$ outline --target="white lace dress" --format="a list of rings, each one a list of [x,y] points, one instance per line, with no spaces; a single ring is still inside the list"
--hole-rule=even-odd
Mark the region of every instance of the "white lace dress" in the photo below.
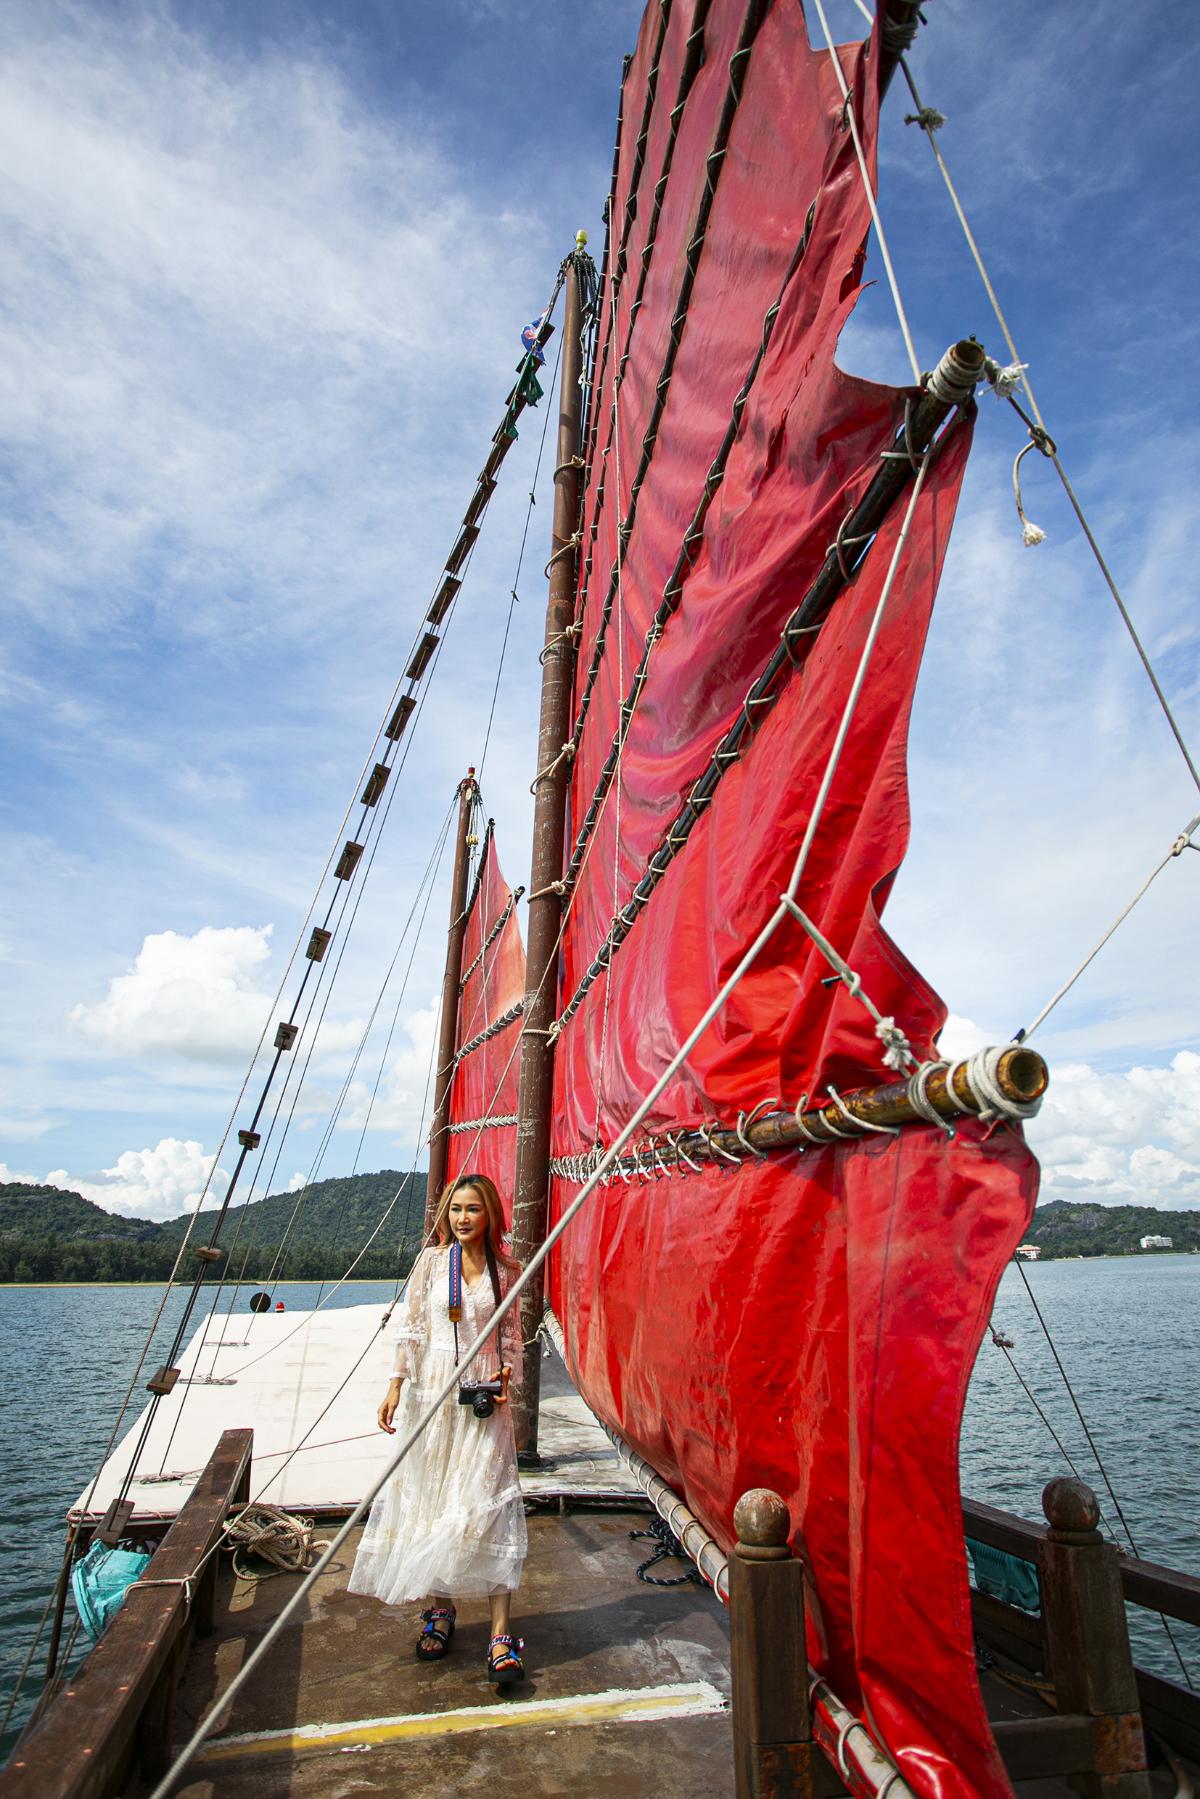
[[[527,1530],[517,1472],[511,1408],[498,1405],[489,1419],[479,1419],[453,1395],[444,1403],[372,1506],[348,1588],[395,1606],[437,1594],[466,1599],[517,1589],[527,1549]],[[398,1441],[428,1407],[455,1367],[454,1331],[448,1316],[448,1248],[427,1248],[416,1261],[396,1320],[394,1375],[406,1377],[394,1421]],[[511,1366],[515,1381],[522,1369],[518,1305],[477,1355],[467,1380],[492,1380],[502,1362]],[[496,1309],[487,1269],[472,1288],[463,1281],[463,1316],[458,1325],[460,1345],[466,1350]],[[502,1296],[516,1276],[499,1268]]]

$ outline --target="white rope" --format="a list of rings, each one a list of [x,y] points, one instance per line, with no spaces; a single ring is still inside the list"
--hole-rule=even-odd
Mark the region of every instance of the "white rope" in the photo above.
[[[846,1103],[835,1087],[829,1084],[827,1091],[839,1112],[856,1131],[865,1132],[874,1132],[891,1136],[897,1136],[901,1134],[899,1127],[876,1123],[851,1112]]]
[[[856,120],[850,91],[821,0],[813,0],[829,50],[831,65],[836,75],[844,102],[844,116],[852,135],[860,172],[900,328],[912,371],[914,382],[920,386],[922,374],[886,238]]]
[[[897,1073],[915,1065],[916,1059],[906,1036],[891,1016],[882,1015],[868,994],[863,991],[861,976],[850,967],[807,914],[790,898],[781,895],[781,901],[800,924],[829,965],[834,968],[850,996],[859,1000],[875,1020],[875,1033],[884,1045],[883,1063]]]
[[[1073,972],[1037,1015],[1030,1026],[1022,1032],[1019,1040],[1026,1043],[1075,984],[1146,894],[1158,876],[1171,860],[1180,857],[1185,849],[1197,847],[1192,840],[1200,825],[1199,813],[1178,836],[1167,853],[1158,863],[1131,899]]]
[[[980,1050],[968,1058],[953,1063],[946,1069],[946,1090],[954,1099],[954,1080],[960,1070],[978,1105],[978,1115],[985,1122],[999,1118],[1022,1120],[1035,1116],[1041,1108],[1041,1096],[1026,1101],[1011,1097],[1004,1092],[998,1081],[997,1074],[1000,1059],[1006,1052],[1006,1048],[993,1046]]]
[[[907,1099],[914,1111],[927,1122],[943,1130],[949,1138],[954,1136],[953,1129],[935,1108],[928,1097],[927,1088],[928,1082],[934,1073],[946,1070],[947,1064],[940,1061],[922,1062],[909,1079],[906,1088]]]
[[[928,464],[924,463],[914,485],[804,837],[794,865],[788,891],[780,902],[576,1195],[568,1205],[424,1412],[397,1446],[396,1452],[271,1624],[213,1708],[200,1723],[149,1799],[168,1799],[173,1784],[260,1665],[300,1605],[428,1427],[441,1405],[455,1393],[478,1353],[520,1299],[552,1251],[611,1169],[620,1171],[619,1156],[789,914],[783,898],[794,898],[805,869],[861,694],[908,537]]]
[[[1028,364],[1022,360],[1006,317],[934,132],[927,129],[924,133],[939,169],[957,218],[1012,360],[1008,368],[997,371],[1006,388],[1000,396],[1013,400],[1013,387],[1009,377],[1018,376],[1037,428],[1050,442],[1047,452],[1078,523],[1138,655],[1168,725],[1195,785],[1200,789],[1200,772],[1185,740],[1149,656],[1045,424],[1028,373]],[[906,59],[902,56],[899,62],[919,114],[925,110]],[[1041,541],[1025,535],[1025,542]],[[821,0],[813,0],[820,11]],[[1023,520],[1025,533],[1031,528]]]

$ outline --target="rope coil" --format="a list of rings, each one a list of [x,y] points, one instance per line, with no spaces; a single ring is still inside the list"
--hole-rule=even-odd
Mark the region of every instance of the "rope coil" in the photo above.
[[[254,1583],[282,1573],[306,1573],[312,1554],[324,1552],[329,1546],[328,1540],[314,1540],[315,1520],[290,1514],[278,1507],[252,1503],[227,1525],[226,1535],[231,1548],[234,1573],[240,1579]],[[244,1564],[247,1555],[272,1564],[267,1570],[249,1570]]]

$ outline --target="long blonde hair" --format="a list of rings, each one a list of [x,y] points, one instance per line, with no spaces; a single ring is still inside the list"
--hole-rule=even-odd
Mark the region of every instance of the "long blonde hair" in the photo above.
[[[501,1198],[495,1183],[486,1175],[475,1173],[464,1173],[447,1183],[442,1193],[433,1226],[435,1240],[439,1247],[447,1247],[453,1239],[448,1220],[451,1199],[469,1189],[473,1190],[483,1202],[488,1219],[487,1242],[499,1265],[511,1271],[519,1266],[507,1251],[504,1242],[505,1227]]]

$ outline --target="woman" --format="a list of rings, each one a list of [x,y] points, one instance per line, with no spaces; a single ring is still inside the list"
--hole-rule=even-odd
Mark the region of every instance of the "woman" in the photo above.
[[[515,1307],[483,1346],[462,1378],[463,1387],[494,1381],[501,1390],[474,1403],[444,1402],[372,1506],[348,1588],[394,1606],[427,1597],[416,1653],[419,1660],[438,1660],[447,1653],[455,1626],[454,1597],[488,1597],[492,1613],[487,1674],[499,1686],[524,1678],[520,1640],[510,1634],[510,1604],[527,1552],[527,1535],[509,1400],[512,1371],[521,1367],[519,1308]],[[423,1251],[414,1264],[398,1314],[392,1381],[377,1415],[381,1430],[407,1432],[433,1402],[465,1349],[482,1331],[521,1270],[503,1249],[503,1217],[498,1190],[488,1177],[474,1174],[458,1176],[443,1192],[434,1225],[436,1245]]]

